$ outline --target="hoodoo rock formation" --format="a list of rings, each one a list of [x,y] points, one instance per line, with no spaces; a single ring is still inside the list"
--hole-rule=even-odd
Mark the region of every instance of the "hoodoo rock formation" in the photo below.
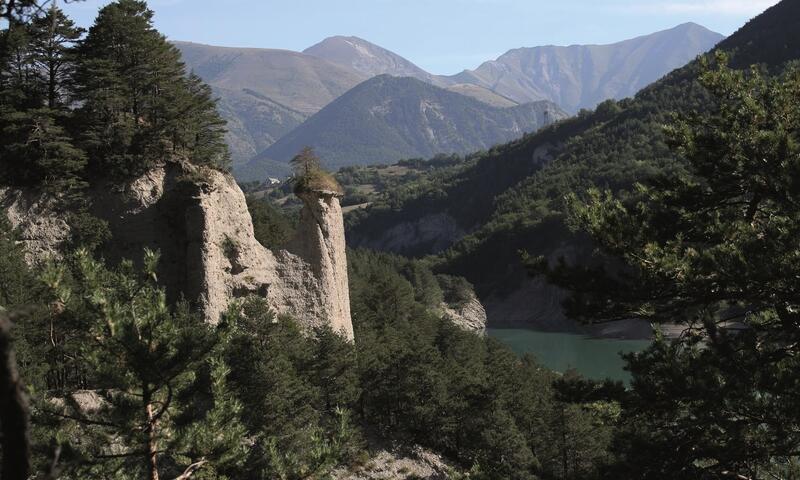
[[[125,259],[141,260],[144,248],[160,251],[159,277],[172,300],[184,297],[195,303],[209,322],[217,322],[232,300],[253,294],[265,298],[276,313],[290,315],[307,329],[328,325],[348,339],[354,339],[351,321],[343,222],[338,196],[331,192],[305,192],[301,195],[304,205],[296,237],[286,250],[272,251],[262,246],[255,238],[244,195],[231,175],[185,163],[169,161],[156,166],[132,181],[120,186],[109,182],[96,185],[91,192],[95,215],[108,222],[113,237],[102,253],[112,263]],[[43,261],[49,256],[58,256],[68,233],[51,201],[41,195],[24,190],[0,190],[0,207],[5,209],[12,225],[19,231],[31,263]]]
[[[313,271],[314,277],[319,283],[319,288],[328,293],[320,298],[328,315],[328,322],[334,330],[341,331],[352,339],[353,329],[351,320],[345,236],[342,211],[339,202],[341,193],[325,190],[298,193],[304,205],[301,212],[298,230],[288,249],[307,261]]]

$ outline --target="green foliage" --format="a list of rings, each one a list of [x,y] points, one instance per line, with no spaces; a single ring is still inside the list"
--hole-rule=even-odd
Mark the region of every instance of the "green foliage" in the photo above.
[[[573,192],[583,192],[593,186],[614,191],[629,189],[635,183],[662,172],[678,172],[684,167],[670,147],[662,125],[670,123],[672,112],[711,111],[715,102],[697,81],[700,69],[699,62],[692,62],[639,92],[635,98],[601,104],[593,113],[588,111],[550,127],[479,155],[461,169],[439,176],[434,173],[411,183],[391,188],[381,196],[392,201],[375,201],[370,208],[359,211],[348,219],[348,239],[362,245],[399,223],[416,221],[430,214],[448,214],[463,230],[471,232],[442,252],[434,251],[446,242],[421,242],[404,246],[398,253],[417,255],[439,253],[442,260],[435,271],[463,276],[472,282],[482,296],[504,294],[518,287],[528,277],[518,251],[525,250],[536,256],[552,257],[567,245],[579,252],[591,252],[591,247],[584,235],[571,233],[566,226],[567,196]],[[787,63],[798,58],[797,37],[792,26],[800,14],[796,2],[784,1],[771,8],[720,44],[720,50],[732,52],[736,68],[746,68],[753,63],[762,63],[770,72],[781,72]]]
[[[87,163],[86,154],[76,147],[61,125],[66,121],[66,117],[58,112],[47,108],[33,110],[5,112],[0,119],[2,138],[0,144],[3,154],[2,173],[16,184],[37,185],[47,192],[66,194],[69,198],[78,195],[87,183],[80,177]]]
[[[607,460],[607,447],[616,417],[599,413],[592,408],[560,401],[550,383],[557,377],[540,367],[529,357],[522,359],[495,342],[462,330],[436,315],[426,303],[427,282],[414,284],[413,279],[425,268],[424,264],[385,254],[363,251],[349,252],[352,307],[361,391],[358,411],[364,421],[387,437],[420,444],[446,454],[472,470],[472,478],[590,478],[597,473],[597,467]]]
[[[255,238],[265,247],[274,250],[285,246],[292,236],[294,229],[292,222],[288,219],[266,199],[258,199],[248,196],[247,201],[248,210],[251,216],[253,224]]]
[[[48,326],[46,309],[40,304],[42,300],[48,298],[46,287],[28,267],[25,262],[24,253],[8,223],[4,216],[0,216],[0,312],[24,312],[27,319],[26,323],[17,324],[12,332],[15,338],[14,344],[17,361],[21,368],[30,374],[30,381],[37,387],[41,386],[47,374],[47,369],[35,363],[43,351],[49,350],[50,345],[40,341]]]
[[[462,306],[473,299],[473,286],[467,280],[462,277],[458,277],[447,275],[437,275],[437,279],[443,294],[443,300],[447,303],[454,306]]]
[[[23,250],[17,243],[17,239],[12,231],[8,222],[4,217],[0,217],[0,250],[3,254],[0,258],[0,310],[11,310],[33,302],[37,298],[33,287],[36,283],[35,278],[29,271],[25,263]]]
[[[298,154],[294,156],[290,162],[294,170],[294,175],[292,180],[295,193],[322,191],[328,191],[343,195],[343,190],[336,180],[334,176],[322,169],[320,159],[311,147],[304,147]]]
[[[178,51],[152,27],[152,13],[142,0],[120,0],[103,7],[86,38],[81,41],[82,31],[57,7],[36,11],[0,32],[4,52],[0,57],[0,152],[3,160],[0,166],[4,184],[44,187],[48,191],[74,197],[98,174],[138,174],[156,161],[173,158],[184,158],[194,163],[226,170],[229,158],[224,142],[224,123],[219,117],[209,88],[195,75],[187,76]]]
[[[135,479],[151,468],[144,453],[151,444],[158,445],[157,463],[160,474],[174,476],[192,465],[201,467],[194,475],[200,478],[324,478],[335,466],[356,461],[364,455],[363,437],[379,435],[387,441],[421,445],[445,454],[471,471],[472,478],[591,478],[607,456],[608,432],[617,419],[593,405],[583,406],[584,397],[562,401],[550,383],[557,377],[538,366],[532,358],[521,359],[501,345],[455,327],[436,313],[446,290],[468,288],[461,280],[436,278],[425,262],[358,250],[349,255],[354,319],[358,342],[354,345],[326,327],[303,333],[290,318],[276,318],[263,299],[249,298],[233,304],[218,328],[207,326],[182,303],[170,308],[154,277],[155,255],[147,254],[144,273],[137,273],[128,262],[112,272],[82,252],[48,269],[40,283],[23,265],[18,247],[0,266],[0,293],[17,298],[11,306],[26,302],[49,305],[24,317],[17,340],[25,375],[36,392],[35,437],[37,467],[44,468],[54,454],[53,445],[61,445],[59,465],[63,478],[116,475]],[[148,405],[164,413],[155,424],[149,424]],[[19,283],[27,285],[25,290],[2,287]]]
[[[377,433],[390,441],[417,443],[444,453],[471,470],[473,478],[590,478],[606,451],[606,433],[615,419],[593,407],[559,401],[551,384],[555,376],[493,342],[457,328],[439,317],[442,301],[462,302],[472,290],[463,280],[434,275],[429,262],[361,252],[351,255],[352,304],[358,343],[353,345],[327,328],[304,332],[289,318],[275,318],[263,300],[249,298],[233,304],[219,327],[206,325],[185,301],[170,305],[155,275],[156,254],[147,253],[143,272],[127,261],[110,270],[81,248],[40,273],[29,270],[11,232],[3,225],[0,231],[0,300],[4,309],[24,310],[15,333],[22,371],[33,392],[37,470],[44,472],[54,458],[60,478],[152,478],[156,472],[171,479],[190,472],[193,478],[324,478],[334,467],[363,455],[363,437]],[[68,200],[63,204],[75,237],[68,247],[100,245],[107,237],[107,227],[91,215],[84,191],[101,174],[137,174],[156,161],[175,158],[225,169],[222,129],[209,89],[195,76],[186,76],[176,50],[152,27],[152,13],[141,0],[117,0],[104,7],[79,49],[72,48],[80,33],[59,10],[0,31],[1,165],[5,185],[42,187]],[[423,191],[441,199],[447,179],[443,171],[460,172],[477,161],[450,156],[427,162],[408,160],[403,169],[435,172],[395,195],[381,197],[386,206],[396,206]],[[264,204],[251,200],[258,240],[274,249],[289,236],[289,224]],[[322,173],[318,167],[301,170],[302,190],[340,190],[334,178]],[[226,241],[223,247],[233,265],[238,253],[235,243]],[[385,181],[400,186],[401,175]]]
[[[36,74],[40,77],[39,82],[46,98],[46,106],[50,109],[62,109],[69,103],[72,87],[72,77],[74,70],[73,46],[85,31],[77,26],[53,3],[44,15],[34,17],[29,26],[31,39],[30,47],[31,59],[36,69]]]
[[[80,176],[86,164],[86,154],[78,148],[66,127],[70,124],[71,114],[63,108],[70,86],[71,48],[82,32],[59,10],[51,7],[45,15],[37,16],[28,24],[14,25],[0,32],[9,55],[0,59],[0,151],[2,155],[0,170],[5,184],[42,185],[48,191],[66,193],[69,198],[86,186]]]
[[[227,152],[224,142],[224,124],[217,114],[210,90],[194,75],[186,76],[179,54],[152,26],[152,13],[143,1],[121,0],[103,7],[86,40],[80,41],[83,32],[53,4],[47,9],[37,9],[34,2],[18,2],[14,12],[7,13],[15,20],[0,31],[0,138],[0,184],[37,189],[47,195],[64,215],[72,235],[70,247],[98,248],[109,236],[107,225],[92,215],[86,190],[96,178],[110,175],[139,173],[155,161],[177,158],[222,169],[227,168]]]
[[[800,232],[800,211],[797,201],[800,166],[800,116],[796,105],[800,96],[800,69],[791,69],[778,78],[766,78],[755,68],[745,72],[727,69],[725,55],[716,56],[716,68],[705,64],[700,80],[714,98],[715,111],[679,117],[666,131],[671,144],[686,161],[685,171],[663,173],[623,196],[592,190],[586,203],[575,201],[573,217],[609,258],[618,259],[616,269],[573,269],[562,265],[549,272],[551,278],[578,291],[569,305],[574,316],[597,319],[639,316],[655,322],[680,322],[688,331],[673,341],[659,339],[646,352],[628,357],[633,389],[624,401],[624,425],[615,440],[621,457],[612,470],[614,477],[703,479],[736,476],[750,478],[794,478],[800,444],[796,376],[799,315],[796,307],[798,262],[796,240]]]
[[[313,339],[305,336],[290,318],[276,319],[264,300],[250,297],[240,305],[233,305],[225,320],[233,325],[234,331],[226,356],[233,367],[230,380],[244,406],[242,419],[256,439],[247,461],[247,478],[270,478],[295,479],[324,474],[339,463],[347,461],[358,449],[358,435],[351,425],[350,412],[358,393],[354,367],[355,355],[352,345],[329,329],[317,330]]]
[[[217,115],[209,88],[193,75],[186,77],[179,51],[152,27],[152,12],[142,0],[119,0],[102,8],[79,50],[76,76],[80,96],[83,101],[79,113],[84,126],[83,140],[92,159],[102,168],[125,174],[134,174],[148,167],[151,162],[169,155],[185,156],[195,163],[227,169],[228,156],[223,139],[223,122]]]
[[[61,445],[60,464],[63,478],[83,478],[117,472],[124,478],[134,478],[159,472],[179,473],[199,461],[205,476],[237,465],[243,458],[243,429],[238,423],[241,407],[225,387],[227,369],[220,358],[225,339],[223,332],[206,326],[184,305],[168,307],[163,289],[157,287],[155,273],[158,256],[147,251],[144,271],[139,275],[128,262],[115,271],[109,271],[82,251],[78,251],[70,263],[50,266],[42,277],[52,293],[50,329],[26,330],[31,336],[29,344],[46,335],[60,347],[39,352],[22,372],[26,376],[44,368],[47,386],[37,392],[34,417],[41,453],[49,451],[51,444]],[[70,365],[59,365],[64,357],[75,359]],[[39,459],[41,468],[48,459],[44,454]]]

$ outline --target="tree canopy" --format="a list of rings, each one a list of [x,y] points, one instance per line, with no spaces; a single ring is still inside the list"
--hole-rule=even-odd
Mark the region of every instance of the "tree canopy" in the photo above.
[[[576,292],[568,305],[573,316],[598,320],[617,318],[644,317],[657,324],[671,321],[684,327],[684,334],[675,340],[658,339],[645,353],[628,357],[634,383],[623,412],[629,418],[617,439],[622,455],[618,475],[639,478],[769,478],[791,478],[797,474],[800,422],[797,384],[800,332],[798,235],[800,231],[800,113],[800,70],[793,68],[777,78],[764,77],[757,69],[738,71],[727,68],[725,55],[719,55],[713,68],[708,62],[699,80],[715,100],[711,112],[681,116],[666,130],[672,146],[687,162],[685,171],[661,174],[624,195],[591,190],[586,201],[573,197],[573,219],[592,237],[605,256],[604,267],[571,267],[564,263],[548,271],[550,277]]]

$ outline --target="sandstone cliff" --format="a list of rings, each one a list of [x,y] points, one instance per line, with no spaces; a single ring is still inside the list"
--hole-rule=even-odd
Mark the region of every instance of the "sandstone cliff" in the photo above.
[[[244,195],[230,175],[180,162],[168,162],[157,166],[130,182],[121,186],[110,182],[95,184],[90,193],[94,206],[94,214],[108,222],[113,236],[103,256],[113,263],[124,258],[140,260],[144,247],[161,251],[159,276],[172,300],[183,296],[196,304],[209,322],[216,322],[231,300],[251,295],[263,296],[277,313],[293,315],[306,329],[328,324],[349,339],[354,339],[351,321],[342,216],[338,197],[330,192],[311,192],[303,195],[302,219],[295,239],[287,250],[271,251],[263,247],[255,238]],[[68,235],[68,227],[45,197],[31,192],[0,189],[0,206],[6,211],[12,226],[19,229],[31,263],[57,254]]]

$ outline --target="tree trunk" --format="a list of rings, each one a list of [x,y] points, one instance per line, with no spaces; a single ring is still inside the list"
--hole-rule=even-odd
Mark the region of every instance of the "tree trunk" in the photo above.
[[[55,109],[57,101],[56,100],[57,76],[57,72],[55,67],[51,65],[49,69],[48,95],[48,105],[50,109]]]
[[[157,419],[155,418],[154,407],[152,403],[151,393],[146,386],[143,390],[143,399],[145,404],[146,416],[147,420],[146,433],[147,468],[149,480],[159,480],[158,465],[158,448],[156,439],[157,425]]]
[[[27,399],[17,372],[15,359],[11,343],[10,330],[11,324],[5,316],[0,315],[0,427],[2,431],[2,467],[0,471],[0,478],[7,480],[26,480],[30,474],[29,416]]]

